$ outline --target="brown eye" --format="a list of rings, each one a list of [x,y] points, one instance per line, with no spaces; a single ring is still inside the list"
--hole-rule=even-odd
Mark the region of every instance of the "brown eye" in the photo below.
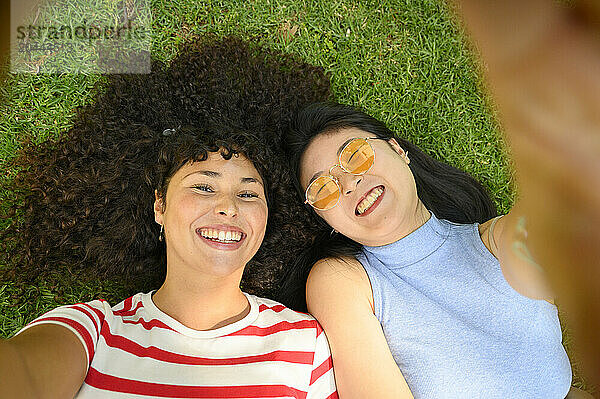
[[[259,197],[258,194],[257,194],[253,192],[244,192],[239,194],[239,196],[242,198],[257,198]]]
[[[196,185],[191,188],[193,188],[199,191],[210,192],[214,192],[214,191],[210,186],[203,184],[201,185]]]

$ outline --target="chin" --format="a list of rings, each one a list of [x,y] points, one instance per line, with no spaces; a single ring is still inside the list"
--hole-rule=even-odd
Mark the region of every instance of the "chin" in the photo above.
[[[384,222],[379,224],[380,229],[376,227],[363,229],[356,233],[355,237],[348,237],[363,245],[371,246],[384,245],[380,243],[387,243],[389,237],[393,237],[395,232],[398,230],[394,229],[391,229],[387,223]]]
[[[241,269],[243,269],[248,261],[245,261],[238,257],[234,257],[234,258],[217,254],[218,255],[205,257],[203,261],[199,266],[200,267],[207,270],[209,274],[217,276],[227,276],[232,274]]]
[[[241,276],[243,272],[245,265],[234,267],[231,266],[233,265],[223,265],[221,268],[220,265],[213,265],[208,273],[213,276],[225,278],[234,274],[241,270],[240,275]]]

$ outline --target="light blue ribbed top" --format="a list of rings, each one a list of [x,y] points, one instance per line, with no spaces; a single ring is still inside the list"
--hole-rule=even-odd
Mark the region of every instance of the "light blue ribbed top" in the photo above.
[[[438,219],[432,214],[431,218],[417,230],[398,241],[388,245],[376,247],[364,247],[359,259],[368,274],[372,286],[375,314],[380,322],[392,353],[415,398],[472,398],[499,399],[536,398],[543,399],[564,398],[570,389],[572,375],[569,360],[561,342],[562,336],[556,307],[546,301],[530,299],[516,292],[505,280],[498,261],[487,249],[481,240],[477,224],[461,225]]]

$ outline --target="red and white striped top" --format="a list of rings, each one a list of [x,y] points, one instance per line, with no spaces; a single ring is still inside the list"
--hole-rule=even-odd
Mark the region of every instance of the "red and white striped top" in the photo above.
[[[151,293],[139,293],[112,307],[104,300],[99,300],[56,308],[39,317],[19,332],[41,323],[52,323],[64,326],[75,333],[85,348],[89,365],[86,378],[76,398],[120,399],[125,398],[329,398],[337,398],[330,353],[326,337],[317,321],[311,316],[293,311],[274,301],[246,294],[251,308],[249,314],[241,320],[216,330],[199,331],[188,328],[158,309],[151,300]]]

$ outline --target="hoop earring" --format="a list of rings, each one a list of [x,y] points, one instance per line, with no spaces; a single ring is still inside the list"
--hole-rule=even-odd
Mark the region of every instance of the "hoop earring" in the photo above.
[[[164,239],[164,225],[161,225],[161,226],[158,239],[162,242]]]
[[[332,229],[332,231],[330,233],[330,237],[331,237],[335,236],[338,232],[334,229]]]

